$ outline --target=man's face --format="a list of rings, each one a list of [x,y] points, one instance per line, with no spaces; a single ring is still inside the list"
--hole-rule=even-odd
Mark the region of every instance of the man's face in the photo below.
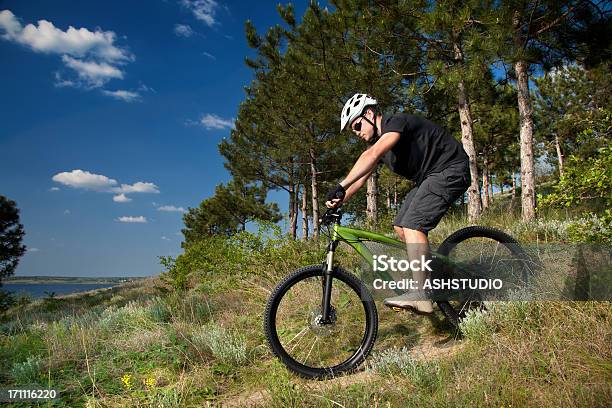
[[[374,121],[374,115],[371,109],[366,110],[361,116],[354,120],[351,126],[352,131],[360,138],[366,142],[369,142],[374,136],[374,127],[369,123]],[[371,121],[364,120],[364,117]]]

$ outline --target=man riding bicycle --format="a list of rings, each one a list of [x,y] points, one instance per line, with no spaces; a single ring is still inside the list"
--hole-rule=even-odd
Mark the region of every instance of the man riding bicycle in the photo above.
[[[429,254],[428,232],[435,228],[452,203],[464,194],[471,182],[468,157],[463,148],[445,129],[419,116],[402,113],[383,115],[378,111],[377,100],[366,94],[355,94],[344,105],[341,115],[341,131],[350,127],[355,134],[370,146],[362,153],[345,179],[327,194],[326,207],[336,208],[349,199],[365,184],[381,160],[393,172],[415,182],[416,186],[408,193],[393,222],[394,228],[402,241],[406,243],[409,259],[418,259]],[[418,282],[419,290],[384,300],[385,305],[409,309],[418,313],[428,314],[433,312],[433,304],[423,287],[426,276],[425,271],[414,271],[413,278]]]

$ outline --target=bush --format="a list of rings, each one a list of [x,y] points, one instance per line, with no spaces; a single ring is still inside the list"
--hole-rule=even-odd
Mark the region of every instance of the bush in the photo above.
[[[112,306],[104,310],[101,315],[99,322],[99,326],[105,330],[116,331],[130,330],[136,328],[149,328],[153,326],[149,309],[140,305],[135,302],[130,302],[123,307],[119,308]]]
[[[37,384],[39,382],[43,364],[41,359],[38,357],[30,357],[24,362],[14,364],[10,372],[11,376],[16,384],[23,385]]]
[[[461,321],[459,327],[462,334],[465,338],[478,344],[486,340],[492,332],[492,327],[490,323],[490,318],[487,311],[469,310]]]
[[[205,349],[211,352],[217,358],[228,364],[235,365],[239,365],[243,363],[247,360],[247,355],[246,340],[243,336],[235,334],[214,323],[209,323],[200,329],[193,337],[193,341],[196,347]]]
[[[610,194],[610,185],[612,185],[612,148],[606,146],[599,149],[598,154],[593,157],[582,158],[570,155],[563,175],[554,187],[554,192],[544,197],[540,195],[538,198],[539,206],[544,207],[550,206],[567,207],[583,203],[585,201],[603,201],[605,208],[609,208],[612,204],[612,198]]]
[[[587,214],[582,218],[569,224],[567,228],[567,233],[569,238],[572,242],[583,243],[581,242],[596,243],[612,243],[612,209],[607,208],[602,216],[591,213]]]
[[[388,349],[373,355],[366,364],[368,369],[382,375],[393,376],[399,375],[407,377],[415,386],[426,388],[432,390],[436,388],[440,385],[441,375],[439,366],[434,362],[426,362],[415,359],[407,348],[394,349]]]
[[[165,268],[165,272],[161,276],[164,281],[179,291],[184,291],[194,285],[191,280],[211,282],[226,285],[248,276],[256,275],[266,277],[271,277],[273,273],[279,271],[285,274],[290,270],[311,263],[320,263],[322,256],[315,242],[306,242],[292,240],[277,226],[269,223],[259,222],[257,232],[242,231],[230,237],[214,236],[202,241],[197,241],[176,258],[168,257],[161,257],[160,261]],[[223,274],[223,280],[209,278]],[[218,287],[202,289],[218,290]]]
[[[164,300],[159,297],[154,297],[153,302],[149,310],[151,318],[154,322],[164,323],[170,321],[171,315],[170,310],[168,306],[164,301]]]

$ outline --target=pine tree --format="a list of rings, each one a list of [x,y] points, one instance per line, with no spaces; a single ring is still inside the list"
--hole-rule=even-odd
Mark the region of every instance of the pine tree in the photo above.
[[[534,81],[537,86],[534,117],[537,127],[536,139],[544,145],[549,157],[555,157],[560,179],[563,175],[565,157],[573,154],[583,158],[594,155],[601,144],[593,140],[589,143],[579,136],[588,127],[589,117],[598,117],[603,114],[600,109],[611,106],[612,83],[608,71],[608,63],[588,70],[579,65],[570,65],[552,70]]]
[[[244,231],[248,222],[256,220],[262,220],[277,222],[280,218],[278,206],[274,203],[266,204],[265,199],[268,191],[264,186],[248,185],[239,179],[234,179],[225,185],[221,184],[217,185],[213,196],[202,201],[198,208],[190,208],[183,216],[185,227],[182,231],[185,239],[182,247],[188,247],[197,241],[213,235],[222,235],[229,236],[239,231]]]
[[[24,255],[26,251],[26,247],[22,243],[25,232],[23,226],[20,222],[18,209],[15,202],[9,199],[4,196],[0,195],[0,287],[1,285],[1,280],[14,274],[16,268],[19,262],[20,257]]]
[[[497,34],[499,53],[505,63],[512,67],[517,89],[517,101],[519,112],[522,196],[521,200],[523,221],[534,219],[536,202],[534,165],[535,161],[533,140],[534,130],[532,99],[529,88],[529,82],[533,67],[539,65],[545,68],[560,65],[564,60],[575,55],[574,48],[578,44],[574,29],[580,20],[578,14],[590,9],[593,3],[581,1],[533,1],[518,0],[501,2],[497,10],[497,25],[492,28]]]
[[[422,40],[428,49],[427,74],[435,80],[435,86],[456,97],[455,107],[459,114],[462,144],[469,158],[470,171],[472,182],[468,189],[468,218],[473,221],[479,217],[482,210],[480,195],[479,176],[474,138],[474,120],[471,105],[471,94],[486,73],[492,50],[486,40],[486,27],[492,17],[490,2],[472,1],[446,1],[436,3],[435,7],[422,15]]]

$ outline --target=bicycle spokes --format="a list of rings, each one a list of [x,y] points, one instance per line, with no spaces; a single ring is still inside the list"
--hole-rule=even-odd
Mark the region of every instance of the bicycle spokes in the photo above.
[[[322,315],[322,277],[318,276],[299,281],[289,289],[279,304],[276,316],[276,328],[281,345],[291,357],[301,364],[311,367],[330,367],[341,363],[349,358],[360,347],[365,331],[365,317],[362,304],[358,294],[342,281],[334,279],[331,292],[329,320],[325,322]]]

